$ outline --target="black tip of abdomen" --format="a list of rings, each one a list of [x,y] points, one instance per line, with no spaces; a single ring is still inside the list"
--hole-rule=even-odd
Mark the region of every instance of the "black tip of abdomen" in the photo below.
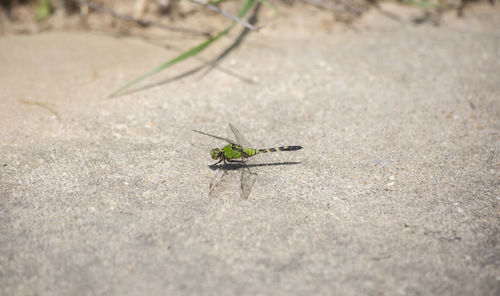
[[[299,150],[303,148],[302,146],[286,146],[285,148],[284,146],[282,150],[287,151],[292,151]]]

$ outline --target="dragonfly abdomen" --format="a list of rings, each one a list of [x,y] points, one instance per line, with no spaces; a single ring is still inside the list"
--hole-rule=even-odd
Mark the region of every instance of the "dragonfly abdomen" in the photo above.
[[[257,153],[264,153],[282,151],[294,151],[299,150],[303,148],[302,146],[283,146],[279,147],[270,148],[262,149],[256,149],[257,151]]]

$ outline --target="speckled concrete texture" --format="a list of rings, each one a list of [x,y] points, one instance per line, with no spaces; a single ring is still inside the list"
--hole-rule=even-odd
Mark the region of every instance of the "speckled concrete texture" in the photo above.
[[[217,69],[108,100],[105,96],[129,80],[176,54],[139,40],[90,33],[54,32],[30,36],[0,36],[0,295],[500,295],[499,123],[500,113],[500,11],[498,6],[480,5],[467,10],[465,18],[446,17],[441,26],[402,24],[372,13],[352,28],[341,32],[306,32],[290,27],[269,28],[251,36],[221,64],[256,82],[251,84]],[[283,145],[303,145],[303,151],[259,155],[255,162],[266,165],[252,167],[258,176],[249,200],[240,199],[238,175],[226,179],[219,194],[209,196],[209,189],[220,173],[207,167],[213,163],[207,151],[225,143],[191,132],[192,128],[226,137],[230,136],[229,121],[261,148]],[[192,61],[152,79],[163,81],[198,62]],[[278,165],[285,162],[300,162],[293,165]]]

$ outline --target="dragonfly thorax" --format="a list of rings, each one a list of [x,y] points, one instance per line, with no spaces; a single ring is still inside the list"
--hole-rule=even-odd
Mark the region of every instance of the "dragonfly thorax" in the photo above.
[[[222,157],[220,156],[223,156],[223,152],[218,148],[215,148],[210,150],[210,154],[212,158],[212,159],[216,160]]]

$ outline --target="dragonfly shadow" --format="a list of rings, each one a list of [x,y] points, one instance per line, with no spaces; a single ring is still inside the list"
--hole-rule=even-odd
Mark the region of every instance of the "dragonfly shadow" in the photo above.
[[[219,170],[221,169],[225,171],[237,170],[242,168],[246,168],[247,166],[250,168],[258,167],[273,166],[279,166],[296,165],[302,163],[300,162],[281,162],[271,163],[253,164],[249,164],[245,165],[244,163],[240,162],[227,162],[229,163],[221,164],[217,164],[209,165],[210,170]]]

